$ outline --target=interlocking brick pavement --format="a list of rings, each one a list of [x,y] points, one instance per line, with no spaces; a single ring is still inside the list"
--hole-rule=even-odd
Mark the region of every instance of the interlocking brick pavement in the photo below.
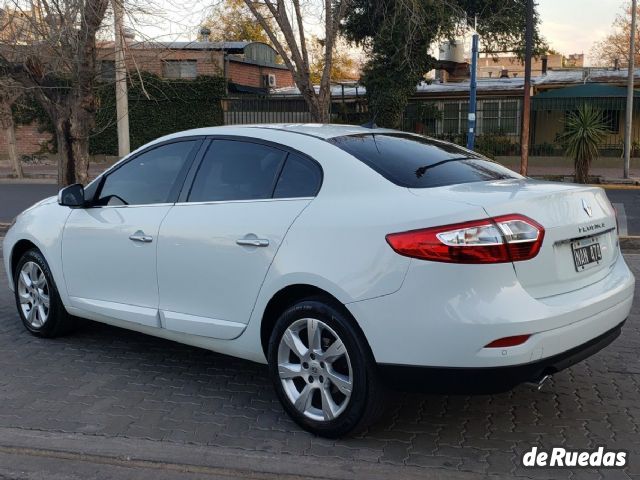
[[[176,444],[221,447],[289,456],[288,458],[315,457],[353,462],[393,465],[419,467],[432,474],[442,469],[533,478],[640,478],[640,310],[636,304],[620,338],[607,349],[555,377],[540,393],[525,385],[508,393],[490,396],[457,396],[397,394],[383,420],[360,437],[333,441],[315,437],[300,430],[285,414],[274,395],[264,366],[89,321],[75,335],[47,341],[33,337],[21,326],[4,273],[0,270],[0,427],[80,434],[94,438],[123,437],[161,442],[168,448]],[[526,469],[520,465],[521,454],[531,446],[593,448],[601,444],[629,451],[631,461],[625,470],[580,470]],[[640,255],[626,256],[637,276],[640,272]]]

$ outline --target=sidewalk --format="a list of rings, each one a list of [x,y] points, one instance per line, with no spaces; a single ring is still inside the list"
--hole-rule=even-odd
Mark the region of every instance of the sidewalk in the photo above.
[[[630,179],[624,179],[622,169],[616,168],[595,167],[590,170],[591,177],[599,177],[601,185],[631,185],[640,186],[640,168],[634,168],[630,169]],[[570,177],[569,182],[573,177],[574,173],[573,169],[562,166],[542,166],[530,165],[528,171],[528,175],[532,177],[542,177],[552,179],[563,177]]]

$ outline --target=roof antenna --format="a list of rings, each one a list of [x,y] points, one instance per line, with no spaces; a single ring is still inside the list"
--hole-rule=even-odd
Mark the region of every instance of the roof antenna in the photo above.
[[[377,112],[375,112],[373,116],[369,121],[364,124],[360,125],[364,128],[375,129],[379,128],[378,127],[375,122],[377,116]]]

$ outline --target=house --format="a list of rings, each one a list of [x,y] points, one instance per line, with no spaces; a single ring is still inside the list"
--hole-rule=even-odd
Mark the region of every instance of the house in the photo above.
[[[259,42],[212,42],[208,41],[178,42],[138,42],[128,39],[125,50],[125,62],[129,71],[137,70],[149,72],[168,79],[192,79],[200,75],[220,75],[228,80],[230,93],[267,93],[274,88],[294,86],[293,77],[287,68],[277,61],[277,52],[269,45]],[[104,81],[111,81],[115,80],[114,47],[113,42],[104,42],[99,45],[97,59],[100,78]]]
[[[482,54],[478,59],[478,78],[520,77],[524,77],[524,64],[521,58],[514,55],[500,55]],[[552,70],[561,70],[569,68],[583,69],[584,54],[572,54],[566,57],[561,54],[554,53],[550,53],[539,57],[532,57],[532,76],[538,76],[543,75]],[[471,62],[468,58],[466,62]]]
[[[193,79],[200,75],[219,75],[227,79],[229,95],[240,96],[247,94],[257,94],[264,95],[275,89],[294,86],[293,77],[288,69],[278,62],[277,52],[269,45],[259,42],[215,42],[205,41],[183,42],[138,42],[131,38],[126,38],[125,61],[129,72],[146,71],[167,79]],[[46,146],[53,136],[48,132],[42,132],[40,126],[36,123],[27,125],[19,125],[16,129],[17,144],[20,155],[33,155],[46,151]],[[115,82],[115,47],[113,42],[101,42],[98,46],[96,66],[98,80],[105,82]],[[5,136],[0,134],[0,159],[9,155]]]
[[[548,70],[546,74],[532,77],[531,131],[530,150],[533,155],[562,156],[562,146],[557,139],[563,130],[566,115],[585,102],[601,110],[608,132],[600,146],[602,156],[619,157],[622,149],[626,88],[626,72],[614,69],[584,68],[576,69]],[[523,77],[493,78],[486,77],[478,79],[476,123],[477,142],[484,150],[496,155],[517,155],[519,150],[524,82]],[[458,82],[423,82],[418,85],[403,115],[402,129],[465,144],[468,127],[468,109],[470,84],[467,80]],[[358,85],[333,85],[332,90],[332,121],[355,123],[369,119],[366,110],[366,88]],[[270,121],[299,121],[306,116],[300,111],[301,96],[295,87],[274,90],[268,99],[262,99],[261,111],[270,113],[262,116]],[[225,118],[231,123],[252,123],[257,120],[253,114],[242,113],[242,107],[229,101],[232,109],[228,109]],[[633,140],[640,150],[640,91],[634,106]],[[640,69],[636,69],[634,78],[640,88]],[[267,102],[277,103],[277,108],[269,108]],[[286,102],[296,106],[288,109]]]

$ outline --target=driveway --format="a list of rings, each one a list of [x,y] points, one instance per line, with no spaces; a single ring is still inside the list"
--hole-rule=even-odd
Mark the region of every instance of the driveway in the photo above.
[[[640,310],[637,302],[620,338],[608,348],[580,364],[555,376],[540,392],[526,385],[504,394],[489,396],[454,396],[395,394],[384,420],[359,437],[334,441],[318,438],[300,430],[285,414],[275,396],[263,366],[132,332],[87,321],[75,335],[47,341],[29,335],[19,322],[4,272],[0,270],[0,478],[35,469],[77,472],[78,478],[87,477],[86,468],[129,469],[131,478],[166,478],[153,472],[175,471],[175,477],[190,472],[210,478],[296,475],[325,478],[463,478],[483,474],[529,478],[640,478]],[[630,462],[626,470],[533,470],[520,467],[521,454],[532,446],[543,448],[555,446],[593,448],[599,445],[629,450]],[[640,255],[628,255],[636,276],[640,273]]]

